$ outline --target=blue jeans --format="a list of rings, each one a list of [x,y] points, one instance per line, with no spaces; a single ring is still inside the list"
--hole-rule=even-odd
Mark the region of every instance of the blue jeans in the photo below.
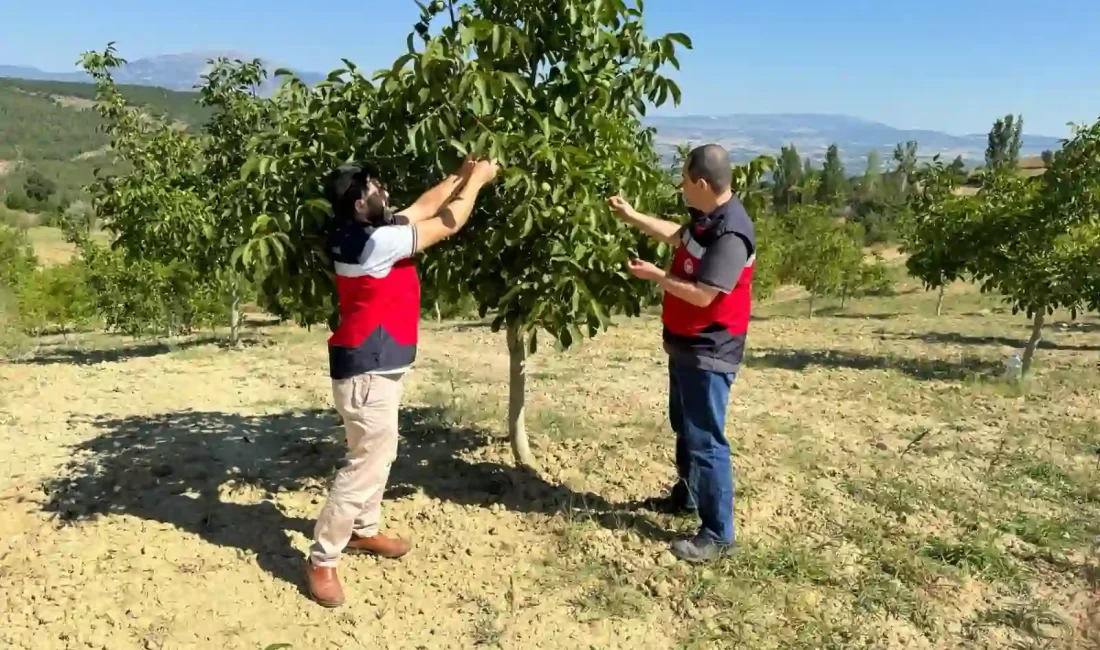
[[[702,524],[698,535],[718,544],[732,544],[734,540],[734,485],[729,444],[724,432],[730,389],[736,373],[723,373],[700,369],[671,361],[669,369],[669,414],[672,428],[676,434],[676,462],[679,479],[674,495],[686,499],[686,503],[697,508]]]

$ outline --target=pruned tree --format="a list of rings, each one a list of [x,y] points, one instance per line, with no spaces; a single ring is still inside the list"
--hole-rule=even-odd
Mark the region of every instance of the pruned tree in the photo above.
[[[936,308],[937,316],[941,315],[946,285],[963,278],[972,270],[975,232],[978,227],[978,215],[979,200],[971,196],[961,196],[954,193],[959,181],[951,166],[944,166],[938,155],[920,173],[920,190],[913,196],[911,219],[900,251],[909,255],[906,261],[907,269],[912,276],[921,280],[927,289],[939,291]]]
[[[611,313],[637,314],[654,297],[631,281],[623,265],[646,241],[615,221],[605,208],[606,197],[617,191],[631,197],[643,209],[665,212],[673,195],[654,152],[651,131],[642,128],[639,119],[648,102],[659,105],[670,99],[679,101],[680,89],[658,72],[666,63],[676,66],[675,45],[691,46],[687,37],[676,33],[650,40],[643,30],[641,3],[568,0],[546,4],[509,0],[474,0],[466,3],[436,2],[425,9],[417,29],[423,40],[423,49],[406,52],[379,80],[389,103],[408,116],[409,150],[421,156],[436,155],[436,169],[447,168],[468,152],[503,159],[510,168],[499,187],[479,208],[483,218],[440,252],[425,269],[437,286],[474,294],[482,314],[494,313],[493,327],[506,329],[510,363],[508,431],[517,462],[534,465],[524,425],[526,357],[537,348],[538,331],[546,331],[565,348],[609,326]],[[445,11],[444,27],[433,33],[428,25]]]
[[[258,139],[256,154],[246,171],[258,173],[263,213],[250,221],[254,240],[239,249],[239,259],[263,275],[261,293],[271,296],[293,293],[298,320],[309,325],[332,313],[325,258],[315,245],[324,228],[327,206],[318,198],[320,178],[335,162],[355,156],[384,162],[394,192],[417,193],[469,153],[502,159],[507,167],[491,193],[484,195],[470,224],[459,236],[430,253],[421,270],[426,283],[449,298],[473,295],[483,316],[493,313],[493,328],[505,329],[510,361],[508,430],[518,463],[535,464],[524,424],[526,357],[537,349],[540,330],[566,347],[609,326],[613,313],[635,315],[654,299],[653,293],[630,279],[624,265],[631,256],[654,257],[664,253],[611,217],[605,199],[616,191],[628,196],[641,210],[668,214],[677,196],[653,149],[653,133],[639,124],[647,105],[679,100],[679,88],[658,72],[666,65],[677,66],[676,45],[691,46],[688,37],[674,33],[651,40],[643,31],[641,2],[586,0],[531,3],[520,0],[473,0],[461,3],[437,1],[425,6],[405,53],[370,83],[349,65],[313,91],[292,79],[275,98],[280,116],[270,133]]]
[[[999,293],[1012,307],[1013,313],[1024,312],[1032,321],[1031,332],[1023,353],[1022,376],[1029,375],[1046,316],[1058,309],[1068,309],[1074,318],[1082,311],[1100,309],[1100,211],[1100,120],[1088,127],[1079,127],[1052,158],[1044,175],[1023,179],[1012,168],[1000,166],[981,175],[981,187],[973,198],[959,197],[950,191],[949,171],[938,164],[929,169],[911,249],[910,270],[929,285],[966,274],[980,284],[982,291]]]
[[[781,211],[789,209],[802,200],[798,189],[803,175],[802,161],[794,144],[781,147],[779,159],[773,173],[773,201],[776,209]]]
[[[840,158],[838,145],[834,143],[828,147],[824,164],[821,173],[821,179],[817,189],[816,202],[832,206],[840,206],[848,196],[849,187],[844,166]]]
[[[223,58],[212,60],[212,68],[202,77],[203,83],[199,90],[199,104],[213,109],[212,115],[206,124],[203,151],[206,202],[209,209],[209,221],[203,225],[207,241],[201,255],[194,260],[201,271],[218,276],[228,292],[230,323],[230,345],[238,345],[240,336],[241,305],[245,292],[244,279],[231,261],[234,251],[247,241],[248,232],[244,228],[247,217],[257,210],[254,194],[239,179],[249,156],[251,139],[267,129],[273,119],[274,103],[259,98],[259,88],[268,75],[258,58],[248,61]]]
[[[103,52],[85,52],[80,62],[96,83],[96,108],[105,120],[104,128],[111,139],[110,153],[122,173],[99,175],[88,189],[93,198],[93,206],[112,242],[110,251],[91,241],[86,228],[70,227],[67,233],[77,242],[88,265],[89,283],[97,289],[96,303],[108,327],[136,335],[151,331],[168,335],[187,333],[222,316],[208,298],[219,293],[219,278],[202,271],[213,242],[209,184],[205,172],[202,140],[126,102],[116,86],[110,71],[125,63],[111,42]]]
[[[1087,127],[1076,127],[1074,135],[1065,142],[1044,174],[1030,179],[1021,178],[1012,170],[987,175],[979,194],[981,205],[981,233],[972,243],[978,250],[974,263],[974,272],[984,292],[999,292],[1012,306],[1013,313],[1024,312],[1032,321],[1032,330],[1023,354],[1022,376],[1029,374],[1046,316],[1058,309],[1068,309],[1074,318],[1083,310],[1100,311],[1100,273],[1097,262],[1100,256],[1100,125],[1100,120]]]
[[[786,215],[785,220],[791,234],[791,243],[788,250],[788,263],[787,276],[810,293],[808,305],[808,317],[813,318],[817,299],[826,296],[842,296],[853,268],[857,268],[863,259],[861,243],[827,205],[798,206]]]
[[[910,180],[917,168],[917,161],[918,143],[914,141],[908,141],[904,143],[898,143],[893,153],[893,159],[896,163],[895,174],[899,196],[904,200],[908,195]]]
[[[1023,138],[1023,118],[1012,114],[1008,114],[1002,118],[996,120],[989,133],[985,158],[987,168],[991,170],[1002,168],[1015,169],[1018,164]]]

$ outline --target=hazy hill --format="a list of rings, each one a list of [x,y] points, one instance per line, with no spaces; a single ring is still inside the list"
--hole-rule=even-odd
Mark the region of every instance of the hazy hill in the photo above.
[[[232,59],[251,60],[251,56],[238,52],[224,51],[169,54],[133,60],[114,72],[116,82],[124,84],[161,87],[169,90],[190,91],[201,83],[201,77],[209,68],[208,60],[222,56]],[[87,82],[91,79],[82,71],[58,72],[44,71],[33,67],[9,65],[0,65],[0,77],[50,81]],[[304,71],[295,71],[304,82],[312,84],[324,79],[325,75]],[[272,91],[278,83],[270,78],[261,90],[266,93]],[[263,61],[269,73],[283,66],[276,62]]]
[[[926,160],[937,153],[949,160],[960,154],[971,166],[983,163],[987,135],[954,135],[932,130],[909,130],[845,115],[803,114],[735,114],[719,116],[651,116],[644,121],[658,130],[657,145],[662,156],[670,160],[678,143],[718,142],[728,147],[737,161],[744,161],[760,154],[777,154],[781,147],[793,143],[801,153],[820,164],[830,143],[838,144],[849,174],[862,173],[868,151],[879,149],[884,165],[889,167],[894,144],[910,140],[919,141],[921,158]],[[103,163],[107,137],[99,131],[100,119],[90,108],[94,93],[83,72],[49,73],[34,69],[0,65],[0,76],[17,73],[34,79],[0,78],[0,191],[22,182],[21,177],[30,167],[39,169],[71,194],[79,192],[79,187],[91,180],[94,167]],[[196,94],[172,89],[190,88],[206,69],[206,59],[220,54],[240,58],[248,58],[236,52],[169,55],[136,60],[118,71],[117,78],[127,99],[152,111],[193,126],[203,123],[209,112],[196,104]],[[1058,149],[1061,143],[1057,138],[1027,135],[1021,156],[1037,156],[1045,149]],[[322,74],[304,73],[301,78],[312,83],[321,79]]]
[[[970,165],[983,163],[986,143],[986,134],[954,135],[932,130],[902,129],[849,115],[807,114],[746,114],[649,117],[646,122],[657,128],[659,151],[669,159],[678,143],[714,141],[727,146],[739,162],[763,153],[776,153],[783,146],[793,143],[802,155],[821,162],[830,143],[837,143],[850,173],[863,170],[867,153],[873,149],[879,150],[884,161],[889,161],[895,144],[910,140],[920,142],[920,157],[925,160],[938,153],[950,160],[961,154]],[[208,67],[207,60],[220,56],[247,60],[252,57],[239,52],[216,51],[170,54],[134,60],[115,72],[118,83],[185,91],[192,90]],[[0,65],[0,77],[53,81],[85,82],[89,79],[82,71],[50,72],[28,67]],[[1039,155],[1044,149],[1058,149],[1060,139],[1039,135],[1027,135],[1021,155]],[[294,71],[307,83],[312,84],[324,79],[326,75],[305,71]],[[276,81],[270,79],[261,90],[265,95],[274,89]],[[269,73],[281,66],[276,62],[264,61]],[[996,116],[990,116],[991,125]]]
[[[810,114],[732,114],[718,116],[655,116],[646,118],[646,123],[657,128],[659,149],[666,157],[673,152],[676,144],[687,142],[697,143],[716,142],[728,148],[737,160],[743,161],[761,154],[776,154],[781,147],[793,143],[801,154],[819,162],[824,160],[826,150],[832,142],[838,145],[849,173],[861,172],[864,168],[867,154],[874,149],[879,150],[883,161],[889,161],[896,143],[915,139],[920,145],[920,159],[928,159],[938,153],[949,161],[960,154],[970,164],[983,164],[987,134],[954,135],[932,130],[909,130],[846,115]],[[1038,155],[1045,149],[1058,149],[1062,142],[1057,138],[1038,135],[1026,135],[1022,152],[1023,156]]]
[[[101,130],[102,120],[93,109],[94,87],[87,83],[0,79],[0,195],[8,188],[22,186],[26,173],[33,169],[41,172],[57,184],[60,200],[76,198],[80,193],[80,187],[93,179],[94,169],[106,163],[105,149],[109,138]],[[127,85],[119,87],[124,96],[133,103],[144,107],[150,112],[167,116],[171,120],[197,125],[205,121],[208,111],[195,103],[196,95],[152,87]]]

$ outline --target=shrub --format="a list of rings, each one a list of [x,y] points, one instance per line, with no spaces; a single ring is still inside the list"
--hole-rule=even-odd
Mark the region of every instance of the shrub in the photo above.
[[[87,268],[86,275],[96,312],[102,317],[106,328],[133,336],[154,334],[168,336],[187,334],[204,327],[210,327],[228,321],[228,305],[223,298],[223,286],[217,279],[205,276],[182,261],[166,264],[144,260],[127,260],[121,252],[85,242],[82,246],[82,256]]]
[[[32,246],[23,230],[0,224],[0,289],[16,290],[25,278],[32,274],[39,264]]]
[[[53,330],[59,330],[63,333],[88,327],[95,319],[95,302],[87,281],[87,268],[83,260],[75,260],[67,264],[39,269],[25,279],[18,291],[18,312],[20,325],[24,331],[38,335]]]
[[[32,170],[28,173],[24,186],[24,190],[25,194],[30,200],[39,204],[46,203],[56,191],[57,187],[55,182],[37,170]]]
[[[32,211],[36,204],[27,196],[23,190],[19,189],[15,189],[7,192],[4,201],[4,205],[11,210],[26,211]]]

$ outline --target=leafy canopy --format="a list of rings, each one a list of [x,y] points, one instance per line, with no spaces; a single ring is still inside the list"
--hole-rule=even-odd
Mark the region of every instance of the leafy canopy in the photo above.
[[[653,149],[653,133],[639,124],[647,105],[679,100],[680,90],[659,72],[665,65],[677,66],[676,45],[691,46],[687,37],[677,33],[650,40],[643,33],[641,4],[612,0],[559,0],[542,4],[513,0],[478,0],[464,3],[436,2],[426,5],[405,54],[369,81],[351,65],[330,75],[330,81],[311,91],[292,78],[275,98],[280,114],[274,131],[259,138],[258,154],[246,172],[258,172],[263,214],[252,224],[253,242],[243,248],[242,258],[251,251],[271,251],[266,292],[295,292],[297,317],[305,324],[320,322],[331,294],[322,253],[315,252],[327,215],[319,190],[319,179],[335,164],[351,158],[374,160],[385,168],[394,202],[409,201],[470,154],[498,157],[507,167],[494,187],[483,194],[469,226],[450,242],[431,252],[421,270],[429,291],[476,297],[481,313],[496,312],[495,326],[507,325],[531,333],[546,329],[564,346],[607,326],[610,313],[636,314],[654,296],[623,269],[629,256],[657,257],[664,253],[612,217],[604,204],[609,195],[620,191],[644,210],[665,214],[675,206],[676,194]],[[259,241],[276,237],[282,242],[277,252]]]

